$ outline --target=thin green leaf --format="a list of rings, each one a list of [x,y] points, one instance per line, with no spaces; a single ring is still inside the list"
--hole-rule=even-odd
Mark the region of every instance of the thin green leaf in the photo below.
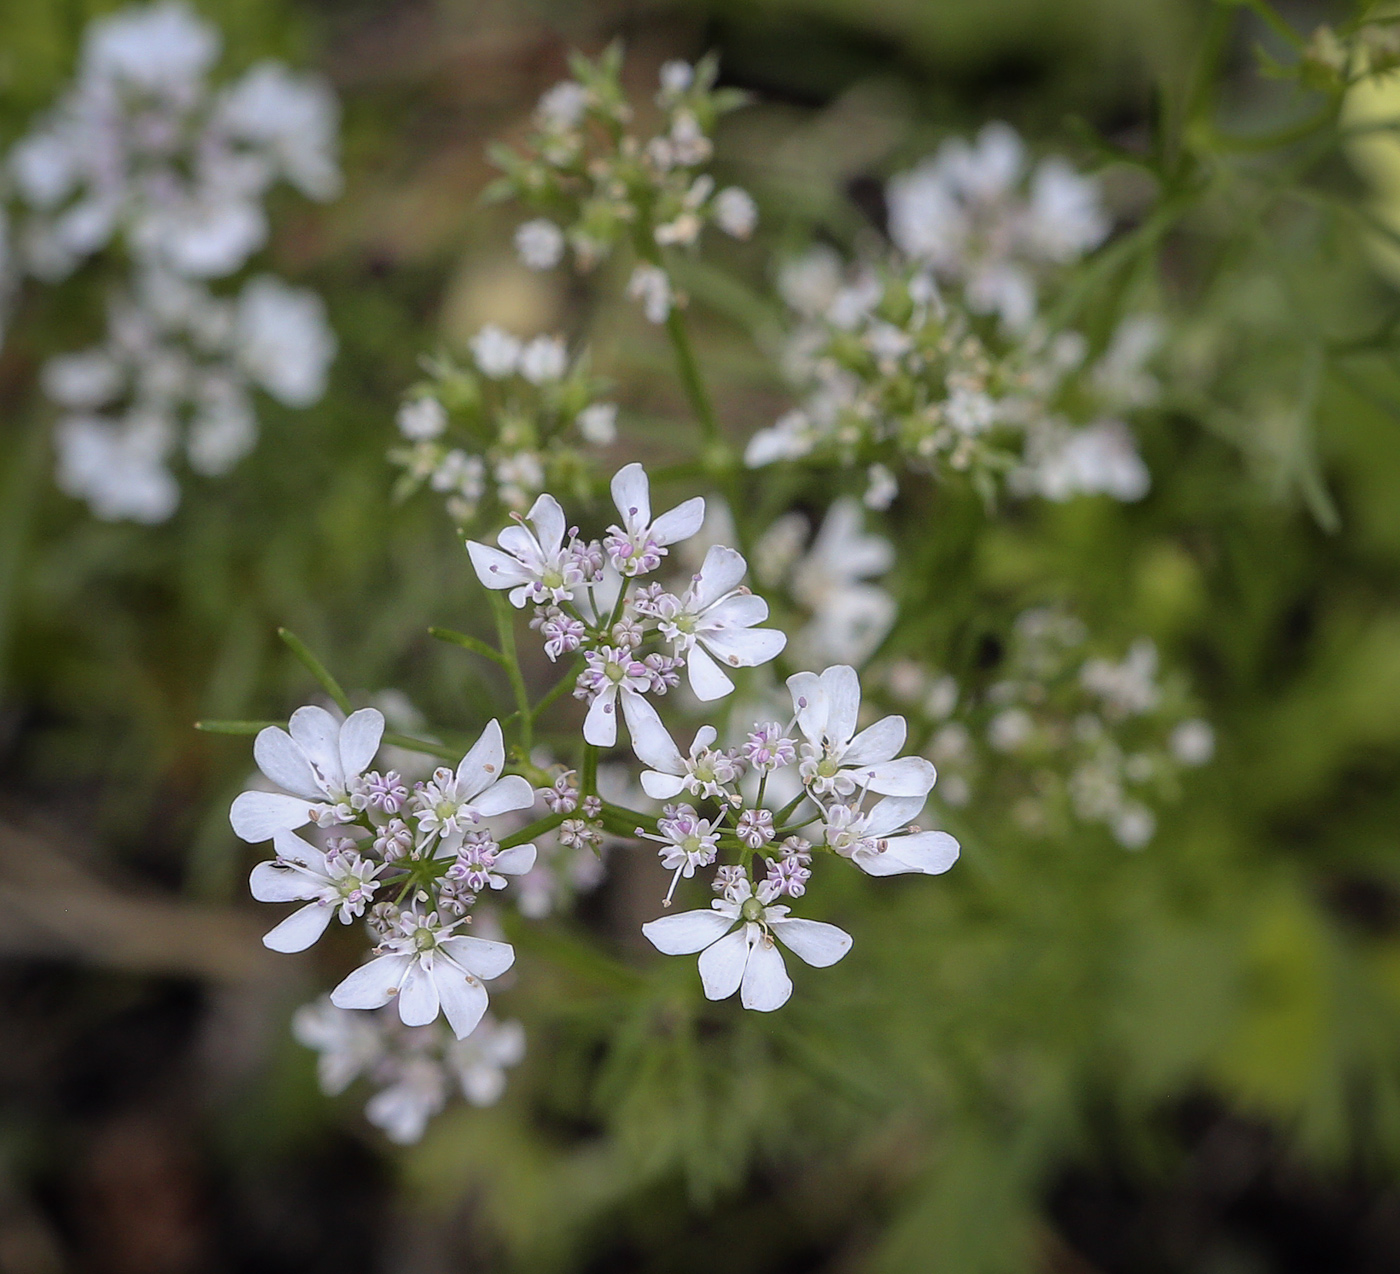
[[[300,661],[312,674],[340,709],[348,716],[353,711],[349,698],[336,680],[300,638],[286,628],[278,628],[278,635]]]

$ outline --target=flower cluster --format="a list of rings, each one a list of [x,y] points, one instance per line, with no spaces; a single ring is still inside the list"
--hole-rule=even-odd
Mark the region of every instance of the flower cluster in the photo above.
[[[635,116],[620,84],[621,51],[614,45],[595,64],[576,56],[570,64],[575,77],[555,85],[539,101],[525,155],[499,146],[492,157],[507,175],[492,189],[497,197],[513,196],[543,215],[519,226],[515,240],[520,259],[532,269],[552,269],[569,250],[579,270],[591,270],[625,240],[633,243],[640,257],[627,288],[653,323],[664,323],[674,305],[681,302],[662,263],[663,249],[694,245],[708,223],[737,238],[748,238],[757,224],[757,209],[751,197],[739,187],[718,188],[704,168],[714,153],[710,135],[718,118],[746,101],[742,92],[716,88],[717,62],[709,57],[694,65],[675,60],[662,66],[655,103],[661,114],[659,131],[646,140],[629,131]]]
[[[231,822],[235,833],[250,843],[272,842],[276,856],[254,868],[249,885],[259,901],[303,904],[264,936],[266,946],[282,953],[305,950],[325,932],[333,917],[346,924],[365,919],[376,940],[375,957],[345,978],[330,996],[336,1008],[374,1009],[394,1001],[406,1026],[427,1026],[443,1014],[459,1040],[472,1034],[488,1005],[485,983],[505,972],[515,960],[510,944],[467,934],[479,894],[500,888],[535,865],[535,845],[496,840],[491,819],[533,806],[536,795],[526,778],[505,774],[505,749],[500,725],[493,720],[455,768],[440,767],[410,788],[397,772],[370,770],[383,736],[384,718],[376,708],[360,709],[341,721],[325,709],[309,705],[292,714],[288,730],[266,727],[256,738],[253,754],[264,776],[281,790],[244,792],[232,803]],[[316,844],[297,833],[310,825],[320,834]]]
[[[1067,331],[1051,336],[1040,325],[1018,332],[980,316],[953,292],[941,287],[928,264],[899,259],[847,268],[833,251],[820,247],[787,267],[779,283],[798,320],[783,358],[786,373],[802,395],[802,404],[753,436],[744,455],[750,468],[808,457],[868,468],[867,505],[883,509],[897,494],[896,469],[967,473],[988,498],[1004,482],[1013,492],[1061,501],[1077,494],[1103,493],[1125,501],[1143,497],[1150,480],[1122,414],[1152,402],[1159,391],[1146,365],[1159,341],[1159,325],[1144,316],[1127,319],[1097,358],[1082,335]]]
[[[419,1141],[429,1120],[443,1109],[455,1088],[473,1106],[493,1105],[505,1091],[505,1071],[524,1059],[525,1035],[518,1021],[498,1022],[490,1015],[484,1016],[470,1035],[460,1040],[438,1023],[422,1026],[405,1026],[387,1009],[362,1014],[338,1008],[327,998],[299,1008],[291,1021],[295,1039],[318,1054],[317,1069],[321,1090],[334,1097],[362,1076],[377,1089],[365,1106],[365,1117],[395,1142],[405,1144]]]
[[[538,631],[551,661],[569,654],[580,666],[573,693],[589,704],[582,735],[591,746],[610,747],[616,743],[619,714],[633,735],[660,723],[651,701],[679,684],[682,668],[696,697],[705,702],[726,696],[734,687],[727,671],[773,660],[786,644],[786,634],[759,626],[768,616],[768,605],[742,585],[748,567],[740,553],[722,545],[711,546],[702,565],[683,589],[668,592],[658,583],[642,584],[642,578],[659,570],[674,545],[697,534],[704,519],[705,501],[697,497],[653,518],[648,477],[639,463],[619,469],[610,486],[619,517],[602,540],[581,540],[552,495],[542,494],[524,517],[498,535],[498,549],[471,540],[466,544],[479,579],[488,589],[505,590],[516,608],[534,607],[530,626]]]
[[[1105,824],[1123,846],[1137,850],[1153,839],[1157,820],[1151,804],[1177,796],[1181,769],[1206,764],[1214,753],[1214,733],[1209,723],[1191,714],[1180,684],[1159,678],[1157,649],[1148,638],[1138,639],[1120,661],[1086,653],[1087,632],[1079,621],[1055,609],[1033,609],[1017,617],[998,678],[978,694],[968,693],[949,676],[932,676],[917,663],[902,660],[886,668],[885,683],[896,699],[913,707],[926,726],[925,752],[944,772],[938,795],[951,807],[966,805],[975,790],[996,792],[1023,828],[1040,833],[1063,832],[1072,821]]]
[[[575,488],[588,484],[589,461],[577,444],[603,448],[615,441],[617,407],[599,397],[606,386],[591,374],[587,355],[570,356],[563,337],[544,334],[525,341],[495,325],[484,326],[469,343],[469,361],[465,366],[442,357],[426,362],[429,378],[414,388],[398,411],[397,424],[406,445],[390,452],[391,460],[405,469],[399,493],[402,497],[423,483],[446,496],[449,514],[460,523],[471,522],[484,506],[523,513],[548,483]]]
[[[206,81],[221,46],[218,31],[175,0],[96,19],[86,31],[76,82],[5,159],[3,194],[14,210],[7,293],[25,275],[54,284],[94,255],[119,246],[129,267],[129,280],[109,297],[108,337],[93,349],[52,359],[43,374],[45,391],[65,413],[58,430],[59,482],[103,518],[157,522],[171,516],[180,492],[168,465],[180,448],[200,474],[222,474],[254,445],[257,421],[249,390],[259,388],[289,406],[306,406],[321,397],[335,345],[319,297],[266,276],[253,277],[235,297],[215,294],[209,282],[238,272],[269,236],[263,197],[281,179],[315,200],[331,198],[341,184],[335,157],[338,109],[333,94],[319,79],[294,75],[278,62],[262,62],[217,92]]]

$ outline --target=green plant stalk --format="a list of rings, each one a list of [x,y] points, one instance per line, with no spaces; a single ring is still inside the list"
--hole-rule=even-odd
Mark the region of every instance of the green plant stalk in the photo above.
[[[533,721],[528,694],[516,649],[513,626],[513,615],[508,602],[501,593],[493,591],[488,594],[495,618],[503,665],[507,673],[516,701],[520,721],[521,745],[527,758],[532,749],[533,737]]]
[[[336,680],[300,638],[288,629],[279,627],[278,635],[300,661],[312,674],[340,709],[348,716],[353,711],[349,698]]]

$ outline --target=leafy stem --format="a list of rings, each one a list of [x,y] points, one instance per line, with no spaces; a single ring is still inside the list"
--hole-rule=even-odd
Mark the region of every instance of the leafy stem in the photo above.
[[[515,698],[520,722],[522,748],[527,758],[532,749],[534,720],[529,701],[528,693],[517,655],[513,624],[513,613],[507,600],[500,592],[490,591],[488,595],[495,619],[501,655],[500,661],[506,670]]]

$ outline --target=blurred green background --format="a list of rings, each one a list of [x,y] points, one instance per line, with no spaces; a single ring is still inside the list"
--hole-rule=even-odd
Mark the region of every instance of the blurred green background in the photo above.
[[[360,697],[394,685],[443,728],[469,730],[508,696],[463,655],[429,641],[427,626],[480,627],[480,598],[450,524],[432,500],[390,503],[392,413],[423,352],[459,345],[484,322],[584,335],[625,408],[616,456],[647,458],[684,410],[662,340],[619,295],[624,278],[528,274],[508,250],[515,211],[481,206],[488,140],[519,137],[537,95],[565,73],[566,50],[626,39],[631,84],[648,91],[661,60],[719,50],[725,79],[758,98],[720,132],[718,171],[754,191],[764,217],[758,241],[721,249],[691,283],[698,342],[727,427],[740,439],[785,407],[749,291],[765,287],[777,248],[872,235],[871,196],[887,173],[993,118],[1090,164],[1094,134],[1133,153],[1186,101],[1219,5],[1184,1],[740,0],[707,4],[202,0],[224,31],[230,71],[270,53],[329,74],[343,98],[346,194],[326,207],[274,201],[273,269],[323,294],[341,345],[328,396],[304,413],[262,402],[260,446],[224,481],[187,478],[180,512],[164,527],[101,524],[54,488],[38,364],[97,335],[100,278],[25,293],[0,357],[0,1210],[0,1271],[31,1272],[845,1271],[1386,1271],[1400,1264],[1400,376],[1393,344],[1362,339],[1394,318],[1397,299],[1368,263],[1357,222],[1260,195],[1268,174],[1221,165],[1197,211],[1099,301],[1105,325],[1128,292],[1151,294],[1216,353],[1229,407],[1160,411],[1141,438],[1155,490],[1140,506],[1089,500],[987,513],[956,488],[910,487],[885,520],[902,562],[886,582],[905,606],[888,646],[974,679],[988,646],[1026,605],[1063,600],[1120,649],[1142,632],[1191,677],[1221,744],[1145,853],[1126,854],[1101,833],[1029,841],[995,811],[968,811],[963,861],[939,881],[818,882],[812,908],[857,934],[857,953],[770,1019],[700,1002],[692,967],[661,967],[639,948],[625,870],[573,921],[513,931],[523,971],[507,1002],[530,1032],[530,1054],[499,1107],[449,1112],[415,1150],[391,1152],[346,1102],[324,1100],[285,1019],[351,959],[347,942],[295,959],[265,958],[226,806],[252,769],[246,741],[195,734],[196,718],[274,718],[316,691],[275,630],[297,631]],[[0,141],[11,142],[69,78],[83,23],[108,5],[42,0],[0,8]],[[1212,110],[1241,132],[1291,119],[1287,86],[1260,76],[1251,51],[1267,28],[1232,12]],[[1299,179],[1329,198],[1357,199],[1358,181],[1335,155]],[[1151,186],[1122,166],[1105,178],[1129,221],[1149,205]],[[1313,403],[1300,401],[1299,349],[1326,356]],[[1325,5],[1285,10],[1300,32],[1337,17]]]

